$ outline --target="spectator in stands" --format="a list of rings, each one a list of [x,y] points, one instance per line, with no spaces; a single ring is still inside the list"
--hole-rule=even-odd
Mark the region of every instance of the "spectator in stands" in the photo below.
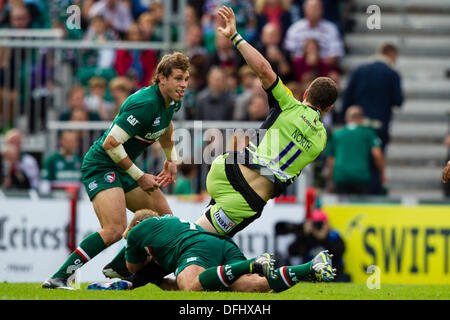
[[[226,87],[226,74],[224,70],[218,66],[214,66],[209,70],[207,78],[208,86],[199,93],[197,98],[196,117],[197,120],[230,120],[232,119],[234,104],[234,98],[230,92]]]
[[[90,7],[89,13],[89,17],[93,17],[99,15],[103,16],[107,22],[108,26],[115,30],[119,35],[123,35],[126,32],[133,21],[133,18],[131,14],[130,8],[119,0],[99,0]]]
[[[106,19],[101,15],[96,15],[90,19],[89,27],[84,37],[85,40],[101,43],[111,41],[118,40],[116,35],[108,25]],[[113,65],[115,57],[115,53],[114,49],[104,48],[106,49],[94,50],[88,50],[84,51],[83,56],[83,66],[94,66],[100,68],[109,68]]]
[[[390,139],[389,130],[392,115],[392,111],[395,106],[401,106],[403,102],[403,95],[401,87],[401,78],[398,72],[394,69],[394,65],[397,59],[398,51],[393,44],[385,43],[378,48],[377,53],[372,62],[367,63],[357,68],[351,75],[343,96],[341,115],[341,121],[348,107],[355,104],[362,107],[366,118],[380,122],[379,127],[376,131],[382,142],[382,147],[383,153]]]
[[[343,44],[338,30],[334,24],[323,19],[323,9],[321,0],[306,0],[303,6],[305,18],[302,19],[291,25],[287,31],[284,44],[286,49],[290,52],[293,59],[303,56],[303,49],[306,40],[312,38],[317,40],[321,48],[320,57],[327,63],[331,65],[338,65],[339,60],[344,54]]]
[[[192,64],[192,60],[191,59],[190,77],[186,91],[185,89],[185,94],[182,103],[182,107],[179,112],[174,114],[174,118],[180,114],[180,117],[184,120],[195,120],[195,112],[197,104],[197,98],[199,91],[202,91],[200,86],[203,81],[203,76],[199,72],[196,66]]]
[[[329,253],[333,255],[332,264],[336,271],[336,277],[334,281],[339,282],[346,282],[350,281],[350,276],[344,272],[344,264],[343,257],[345,250],[345,244],[341,236],[337,230],[330,228],[329,219],[326,213],[322,208],[318,207],[312,212],[311,216],[306,218],[303,222],[299,224],[284,222],[280,222],[275,225],[275,231],[277,236],[295,233],[296,237],[293,243],[289,245],[288,250],[289,257],[287,263],[293,264],[292,260],[297,258],[296,264],[308,261],[318,253],[323,250],[329,250]]]
[[[251,68],[247,65],[244,65],[239,69],[238,74],[242,91],[236,98],[235,108],[234,109],[233,120],[245,120],[247,117],[248,104],[249,105],[254,93],[254,87],[257,85],[261,86],[259,79]]]
[[[283,0],[256,0],[255,3],[256,23],[257,21],[256,34],[258,35],[262,34],[264,26],[270,23],[275,25],[280,31],[281,35],[280,39],[284,38],[287,30],[292,23],[291,17],[290,8],[291,1]]]
[[[269,107],[266,95],[259,94],[255,94],[252,98],[248,107],[248,120],[251,121],[263,121],[265,120],[267,116],[269,111]]]
[[[363,125],[364,115],[362,108],[358,106],[351,106],[346,111],[346,126],[343,128],[334,132],[327,146],[326,152],[327,182],[329,191],[334,191],[338,194],[349,194],[364,195],[370,193],[371,175],[371,157],[373,159],[383,183],[386,182],[384,171],[384,157],[381,148],[381,142],[372,128]]]
[[[154,18],[152,14],[148,12],[143,12],[139,17],[137,21],[138,25],[141,35],[142,41],[150,41],[154,40],[154,33],[156,25],[155,19]]]
[[[113,120],[112,114],[113,110],[112,109],[112,103],[105,99],[106,93],[106,80],[101,77],[92,77],[89,81],[89,93],[86,98],[86,102],[87,108],[90,111],[98,113],[100,116],[101,120],[108,121]]]
[[[207,58],[208,54],[205,47],[203,45],[203,36],[202,29],[200,25],[192,25],[186,29],[185,41],[186,47],[186,55],[190,58],[198,55],[203,56]]]
[[[299,57],[293,59],[293,67],[295,75],[297,81],[301,83],[304,81],[304,75],[307,73],[312,73],[315,77],[328,76],[333,67],[323,61],[320,57],[320,49],[318,41],[314,39],[306,39],[303,50],[303,55]]]
[[[177,180],[174,186],[174,195],[188,195],[195,194],[194,180],[198,173],[198,166],[193,163],[184,163],[184,162],[179,165],[179,169],[180,175],[178,175]]]
[[[7,189],[31,189],[31,184],[29,179],[20,165],[20,152],[16,145],[12,144],[4,144],[3,148],[2,157],[3,172],[2,173],[2,188]]]
[[[129,79],[125,77],[116,77],[110,81],[109,86],[110,93],[113,100],[112,113],[112,119],[114,119],[123,103],[133,92],[131,83]]]
[[[194,6],[190,4],[187,4],[185,8],[184,14],[185,20],[185,27],[187,31],[190,27],[195,26],[197,25],[201,27],[201,25],[199,17],[198,12]]]
[[[10,162],[10,169],[14,171],[10,172],[14,175],[20,172],[25,175],[26,179],[19,179],[19,183],[21,180],[25,186],[25,181],[28,180],[29,186],[34,189],[38,189],[40,178],[40,170],[39,165],[36,159],[31,155],[27,153],[23,152],[22,146],[23,140],[22,133],[17,129],[11,129],[5,134],[4,145],[13,145],[15,148],[9,148],[11,158],[9,158]],[[14,178],[12,178],[12,182],[14,182]]]
[[[31,99],[28,92],[25,92],[26,80],[26,75],[31,72],[28,65],[22,63],[26,58],[27,49],[18,47],[20,48],[0,48],[0,121],[5,122],[5,127],[0,129],[5,129],[13,126],[13,121],[14,115],[19,111],[14,107],[18,104],[20,109],[22,109],[22,105],[26,98]],[[27,6],[19,2],[12,4],[9,10],[8,19],[2,27],[17,29],[27,29],[33,27],[31,15]],[[17,86],[17,81],[19,81]]]
[[[77,116],[78,119],[79,114],[83,113],[86,117],[86,121],[101,121],[100,115],[96,112],[88,110],[86,103],[85,96],[85,89],[80,85],[74,85],[69,92],[68,99],[69,110],[64,112],[60,114],[59,119],[61,121],[66,121],[71,120],[74,115],[75,111],[79,110],[81,111]]]
[[[59,141],[59,151],[50,155],[44,160],[41,175],[42,181],[40,185],[40,191],[43,193],[47,193],[52,189],[57,189],[62,188],[68,184],[79,183],[81,175],[80,170],[82,161],[78,151],[80,140],[78,133],[74,131],[62,131]]]
[[[156,1],[152,1],[148,7],[148,9],[152,16],[155,24],[155,27],[152,40],[157,41],[163,41],[164,37],[164,28],[163,24],[164,14],[164,6],[163,2]],[[171,37],[173,41],[177,33],[175,26],[172,26],[171,31]]]
[[[118,76],[122,76],[126,75],[126,73],[131,71],[136,77],[139,87],[139,88],[149,86],[151,83],[151,79],[157,63],[157,56],[156,51],[149,49],[142,50],[136,49],[117,49],[116,56],[115,68]],[[127,32],[126,40],[138,42],[143,40],[139,28],[137,24],[131,24]]]
[[[209,59],[210,61],[210,66],[218,66],[222,68],[233,68],[237,70],[242,66],[245,62],[242,57],[238,54],[231,41],[219,32],[218,31],[215,35],[215,42],[216,50],[214,54],[210,55]]]
[[[352,1],[344,0],[322,0],[323,10],[323,18],[328,21],[333,22],[342,33],[344,26],[344,22],[342,18],[347,16],[346,15],[352,5]],[[306,0],[294,0],[292,5],[297,5],[300,10],[300,15],[303,16],[303,5]]]
[[[130,4],[131,11],[133,18],[135,21],[143,14],[148,12],[148,8],[147,6],[149,2],[149,0],[132,0],[127,2]]]
[[[289,52],[282,48],[282,33],[280,27],[276,24],[272,22],[268,22],[262,29],[260,40],[260,45],[256,47],[267,59],[271,65],[272,68],[277,75],[279,75],[283,82],[286,83],[293,79],[292,67],[290,61]]]
[[[29,8],[26,5],[22,4],[13,4],[10,9],[9,18],[9,23],[11,28],[18,29],[22,29],[33,28],[33,23],[37,20],[33,20],[31,16]],[[36,23],[34,23],[34,26],[37,27]]]

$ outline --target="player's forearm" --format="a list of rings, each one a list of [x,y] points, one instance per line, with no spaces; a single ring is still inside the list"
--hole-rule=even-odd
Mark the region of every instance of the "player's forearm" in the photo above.
[[[230,38],[248,65],[255,73],[260,79],[262,83],[264,88],[268,88],[276,79],[276,75],[273,70],[268,60],[256,49],[244,40],[240,41],[235,39],[240,39],[240,34],[236,34]]]
[[[130,158],[126,152],[122,144],[115,140],[115,138],[111,136],[108,136],[103,144],[103,148],[108,155],[119,167],[125,171],[136,181],[140,179],[144,174],[144,172],[138,168]]]
[[[166,157],[166,160],[171,161],[177,161],[178,159],[178,155],[175,146],[173,139],[172,141],[173,129],[173,125],[172,122],[164,134],[159,138],[159,142],[164,153]]]

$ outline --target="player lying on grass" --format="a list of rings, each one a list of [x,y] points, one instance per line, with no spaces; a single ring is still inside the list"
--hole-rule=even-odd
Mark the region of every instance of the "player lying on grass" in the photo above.
[[[160,273],[160,278],[157,284],[164,289],[172,289],[195,291],[207,290],[214,291],[228,290],[246,292],[266,292],[272,290],[277,292],[284,291],[304,278],[311,275],[319,281],[331,281],[334,277],[334,271],[331,266],[331,257],[325,250],[316,256],[311,262],[297,266],[287,266],[274,270],[273,261],[267,252],[253,259],[246,259],[237,245],[230,237],[206,231],[200,226],[171,215],[160,216],[151,210],[144,209],[136,212],[124,234],[127,241],[125,257],[128,270],[134,274],[145,271],[145,266],[151,259],[167,272]],[[135,283],[133,276],[126,281],[122,280],[106,284],[91,284],[87,289],[131,289],[146,284],[143,282]],[[161,279],[172,271],[175,275],[177,280]]]

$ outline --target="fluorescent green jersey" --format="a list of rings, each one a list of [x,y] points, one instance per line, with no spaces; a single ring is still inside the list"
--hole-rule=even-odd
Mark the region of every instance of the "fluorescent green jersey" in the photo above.
[[[261,127],[255,141],[250,141],[246,151],[247,165],[251,167],[259,167],[263,175],[272,176],[272,180],[277,183],[281,183],[281,189],[292,183],[294,178],[298,176],[304,167],[315,159],[326,146],[327,136],[326,131],[320,120],[320,112],[296,100],[288,88],[278,79],[272,87],[266,90],[270,107],[270,114]],[[276,189],[274,197],[280,192]]]
[[[116,165],[114,163],[104,150],[102,145],[111,128],[115,125],[117,125],[129,134],[131,138],[123,144],[125,150],[133,162],[149,145],[154,143],[160,136],[162,136],[169,126],[172,120],[174,112],[178,111],[182,102],[172,102],[168,108],[165,107],[165,101],[161,93],[157,84],[151,86],[143,88],[130,96],[122,105],[110,128],[92,145],[85,157],[85,161],[90,162],[95,165],[100,161],[108,162],[112,165]]]

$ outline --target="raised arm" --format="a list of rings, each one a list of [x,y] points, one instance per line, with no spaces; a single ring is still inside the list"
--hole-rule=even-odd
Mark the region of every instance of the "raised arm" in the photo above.
[[[277,76],[270,64],[264,56],[260,54],[258,50],[257,50],[243,39],[242,36],[237,33],[236,28],[235,16],[233,10],[223,5],[218,11],[217,15],[223,19],[225,23],[225,27],[220,27],[216,30],[221,33],[226,37],[232,41],[235,46],[239,51],[249,66],[256,74],[259,78],[262,84],[263,88],[267,89],[275,83]]]

